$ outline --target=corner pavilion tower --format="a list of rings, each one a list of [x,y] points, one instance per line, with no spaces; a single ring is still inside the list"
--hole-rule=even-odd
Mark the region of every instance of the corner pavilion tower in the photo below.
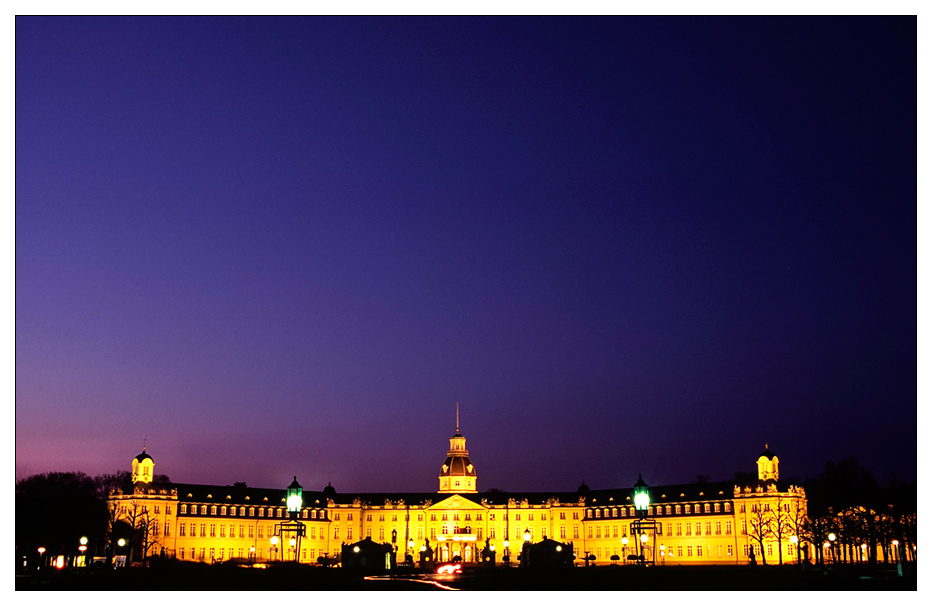
[[[457,402],[457,415],[456,432],[454,436],[450,438],[450,446],[447,457],[442,466],[439,478],[439,493],[477,493],[476,482],[477,478],[475,469],[469,458],[465,445],[465,438],[459,432],[458,407]]]

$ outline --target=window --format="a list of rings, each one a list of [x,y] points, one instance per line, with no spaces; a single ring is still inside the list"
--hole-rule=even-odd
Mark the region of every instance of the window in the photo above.
[[[576,511],[574,511],[573,514],[573,518],[574,520],[578,520],[579,519],[578,515],[580,514]]]
[[[349,542],[350,541],[353,539],[353,535],[352,528],[347,528],[346,538]]]
[[[686,514],[692,513],[691,512],[691,505],[688,504],[684,506],[684,510]]]
[[[768,544],[767,547],[767,554],[768,556],[772,556],[773,554],[773,546],[772,544]]]
[[[711,527],[711,522],[707,521],[705,525],[705,531],[706,535],[710,535],[712,534]]]
[[[720,511],[720,503],[714,503],[714,511],[715,513],[719,513]]]
[[[705,503],[704,506],[704,513],[710,513],[711,511],[711,506],[709,503]]]
[[[688,521],[685,525],[685,527],[686,533],[685,531],[686,536],[691,536],[692,532],[691,531],[692,525]]]
[[[731,512],[731,503],[727,502],[724,505],[724,511],[727,512]]]
[[[716,521],[715,534],[717,535],[721,535],[722,528],[721,523],[721,521]]]
[[[334,527],[333,539],[335,540],[339,540],[340,537],[339,532],[339,527]]]
[[[166,521],[164,524],[164,536],[168,537],[169,535],[170,537],[170,523]]]
[[[747,534],[747,522],[744,520],[742,520],[741,525],[741,532],[742,536]]]
[[[385,518],[384,514],[379,514],[379,520],[380,522],[385,520]]]
[[[618,538],[618,529],[617,525],[616,525],[612,527],[612,538]]]
[[[385,529],[383,528],[379,528],[379,540],[380,542],[384,542],[385,538]]]
[[[159,505],[155,505],[154,508],[154,514],[160,514],[160,507]]]
[[[263,508],[260,508],[258,511],[258,516],[260,517],[264,517],[264,513],[265,513]]]
[[[597,539],[601,539],[601,528],[598,526],[595,527],[596,534],[595,538]],[[590,538],[592,538],[591,535],[590,533]],[[591,531],[591,526],[590,529]]]
[[[681,514],[682,512],[681,506],[680,505],[676,505],[675,508],[675,513],[677,514]]]
[[[547,519],[547,515],[546,513],[542,513],[541,516],[541,521],[546,521]],[[478,518],[476,519],[480,519],[482,518]]]
[[[180,507],[180,513],[182,514],[186,514],[187,512],[187,505],[185,504],[181,504]]]
[[[676,523],[676,535],[678,536],[682,536],[682,523],[678,523],[680,522]]]
[[[212,561],[215,560],[215,548],[213,547],[211,547],[209,552],[210,558]]]
[[[515,520],[517,521],[521,521],[521,515],[520,513],[516,513],[515,516]]]
[[[186,532],[185,523],[183,523],[183,522],[179,524],[179,536],[186,536]]]
[[[692,557],[693,555],[693,549],[692,545],[688,545],[687,548],[687,557]]]
[[[353,515],[352,513],[348,513],[347,516],[347,521],[352,521],[353,519]]]
[[[699,545],[697,547],[697,556],[700,557],[702,556],[702,547],[703,546]]]
[[[417,516],[417,521],[419,521],[420,522],[424,520],[424,514],[422,513],[418,513]],[[476,519],[480,519],[482,518],[478,518]],[[371,515],[370,518],[371,520]]]
[[[431,513],[430,516],[430,521],[435,522],[437,521],[436,513]],[[494,519],[494,518],[495,517],[491,518]]]
[[[248,528],[248,538],[254,538],[254,528],[251,524]],[[242,538],[244,537],[243,529],[244,531],[244,525],[240,523],[239,530],[239,537]]]
[[[207,513],[207,509],[206,505],[201,505],[200,508],[200,512],[203,516],[204,515]]]
[[[220,532],[220,536],[221,538],[225,538],[225,527],[222,523],[219,528]]]
[[[677,555],[678,557],[682,557],[683,555],[683,551],[682,546],[677,546]]]
[[[578,525],[574,525],[574,529],[573,533],[574,537],[574,540],[578,540],[579,538],[579,529]]]
[[[666,507],[665,505],[665,512],[667,515],[671,514],[671,506],[667,505]]]
[[[593,528],[594,527],[590,526],[588,528],[588,538],[591,539],[593,538]]]
[[[696,522],[696,530],[695,534],[698,536],[702,536],[702,523],[700,522]]]
[[[372,520],[372,515],[370,514],[366,514],[366,518],[364,519],[368,522],[371,522]]]
[[[489,516],[489,520],[491,521],[495,521],[496,517],[495,518],[496,514],[494,513],[490,513]],[[432,515],[432,519],[433,521],[433,517]]]
[[[212,505],[210,509],[211,516],[212,515],[216,515],[217,513],[217,507],[216,505]]]
[[[566,539],[566,528],[565,526],[561,526],[560,529],[560,538],[562,539]]]
[[[740,513],[745,513],[746,511],[746,504],[742,503],[740,505],[740,510],[739,508]]]
[[[596,509],[595,512],[595,516],[596,518],[600,518],[601,516],[601,511],[598,509]]]
[[[730,545],[727,545],[727,555],[729,556],[733,556],[733,552],[732,545],[728,544]]]
[[[561,511],[560,513],[559,511],[559,519],[561,520],[565,520],[565,512]]]
[[[341,514],[338,512],[334,514],[334,521],[340,521],[341,518],[340,517]]]
[[[260,525],[257,526],[258,534],[258,538],[260,539],[264,538],[263,535],[263,527]],[[250,527],[250,530],[252,530],[252,527]]]
[[[216,537],[216,524],[210,524],[210,537]]]
[[[201,547],[199,551],[199,559],[204,560],[205,556],[205,548],[203,547]]]
[[[206,523],[204,523],[200,525],[200,536],[205,537],[207,536],[206,531]]]
[[[235,533],[235,526],[234,524],[230,524],[229,529],[229,535],[232,539],[233,538],[236,536]]]
[[[732,533],[732,523],[729,519],[729,521],[726,521],[726,535],[731,535]]]

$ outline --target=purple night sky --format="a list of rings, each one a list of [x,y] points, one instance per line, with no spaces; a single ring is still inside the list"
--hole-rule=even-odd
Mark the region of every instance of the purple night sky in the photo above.
[[[479,489],[573,491],[583,479],[593,488],[675,483],[752,471],[766,441],[781,460],[782,477],[815,477],[827,461],[853,455],[881,481],[917,479],[917,18],[16,18],[16,169],[16,477],[49,471],[112,472],[127,468],[147,438],[157,471],[179,482],[285,487],[295,474],[307,490],[333,484],[338,491],[435,491],[459,401],[462,433],[478,472]]]

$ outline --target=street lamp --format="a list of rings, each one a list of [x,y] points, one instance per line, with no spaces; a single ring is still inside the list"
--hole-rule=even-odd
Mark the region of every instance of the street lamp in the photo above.
[[[510,541],[506,538],[503,542],[504,551],[503,554],[503,564],[508,567],[510,567]]]
[[[662,560],[662,565],[666,566],[665,565],[665,557],[666,553],[665,546],[666,545],[662,544],[660,546],[660,553]]]
[[[834,546],[834,542],[836,539],[836,535],[833,533],[829,533],[828,538],[830,542],[830,547],[832,558],[832,563],[835,564],[836,562],[835,550]]]
[[[275,559],[271,557],[273,552],[277,557],[278,550],[277,545],[279,540],[277,536],[273,536],[270,541],[271,541],[272,546],[270,549],[270,559]]]
[[[623,556],[626,563],[627,561],[627,553],[628,538],[625,533],[622,538],[623,552]]]
[[[255,546],[253,545],[254,546],[250,546],[249,553],[249,558],[254,564],[255,560]]]
[[[44,554],[46,551],[45,547],[40,546],[37,550],[37,551],[39,555],[39,564],[38,569],[39,567],[40,569],[44,562]]]
[[[634,486],[634,502],[636,512],[639,518],[644,519],[647,514],[650,501],[647,484],[643,480],[641,474],[639,474],[639,478],[637,482]]]
[[[286,501],[288,513],[291,520],[297,520],[301,510],[303,501],[302,497],[303,493],[302,487],[297,481],[294,475],[294,480],[287,488],[287,493]]]
[[[80,565],[86,566],[85,553],[87,549],[88,540],[86,536],[82,536],[79,540],[79,545],[78,549],[80,553]]]
[[[793,548],[796,553],[797,559],[797,563],[801,562],[800,561],[800,555],[798,545],[798,536],[794,535],[790,537],[790,541],[793,546]]]

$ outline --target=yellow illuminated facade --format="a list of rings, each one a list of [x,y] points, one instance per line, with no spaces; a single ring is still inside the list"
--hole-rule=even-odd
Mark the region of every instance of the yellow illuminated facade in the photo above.
[[[238,558],[260,562],[296,559],[307,564],[339,555],[343,546],[366,538],[391,545],[400,564],[409,553],[416,562],[422,547],[430,546],[437,561],[449,561],[458,556],[465,562],[477,562],[486,543],[497,552],[499,563],[506,554],[514,565],[526,539],[536,543],[545,537],[571,544],[580,564],[586,556],[596,565],[623,564],[627,556],[641,554],[658,565],[748,564],[752,552],[757,563],[796,563],[797,538],[807,508],[804,488],[779,482],[779,460],[768,448],[757,458],[758,481],[748,486],[736,486],[732,481],[650,487],[644,543],[637,534],[633,488],[593,490],[582,484],[576,492],[478,493],[476,472],[457,426],[439,476],[439,491],[430,493],[369,493],[339,494],[330,484],[322,491],[303,490],[303,503],[298,518],[305,526],[305,536],[293,545],[280,528],[288,519],[285,489],[256,489],[239,483],[229,486],[153,482],[154,460],[145,451],[133,460],[134,491],[111,493],[109,504],[113,520],[123,520],[137,529],[133,557],[163,555],[183,560],[217,562]]]

